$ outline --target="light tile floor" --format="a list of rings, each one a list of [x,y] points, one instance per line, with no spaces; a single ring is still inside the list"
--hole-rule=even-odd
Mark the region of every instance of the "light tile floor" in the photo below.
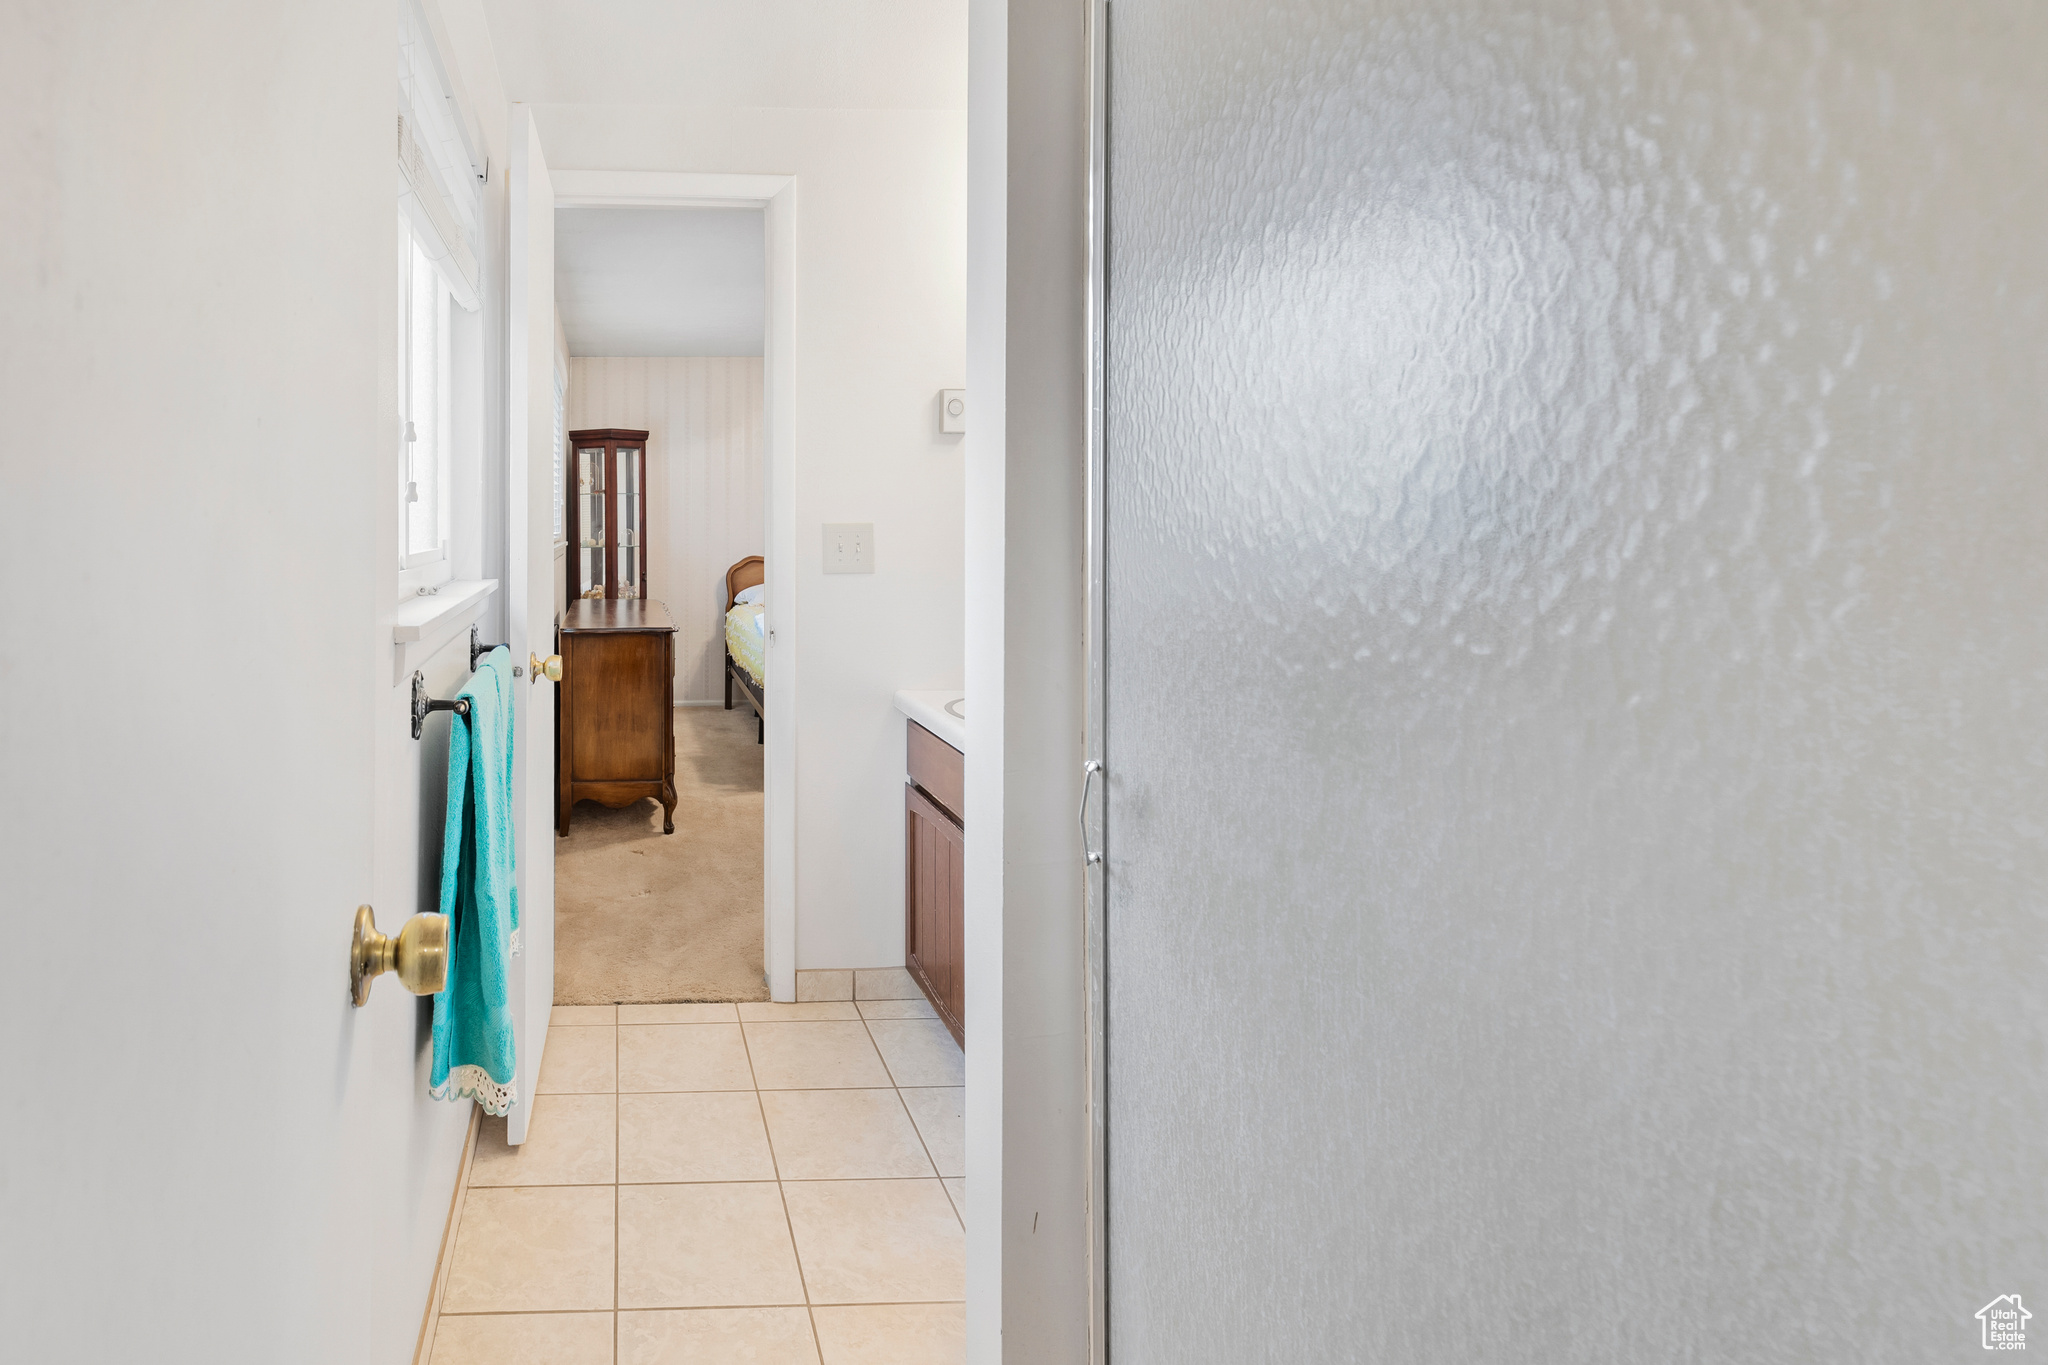
[[[957,1365],[964,1357],[964,1085],[962,1053],[906,975],[900,971],[800,973],[799,1004],[555,1007],[527,1143],[508,1148],[502,1119],[483,1120],[456,1229],[430,1360],[434,1365],[650,1365],[743,1361],[774,1365]]]

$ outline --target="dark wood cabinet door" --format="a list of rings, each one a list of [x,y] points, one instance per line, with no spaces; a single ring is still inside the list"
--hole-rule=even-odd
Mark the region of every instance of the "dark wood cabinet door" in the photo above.
[[[965,883],[964,831],[949,821],[942,821],[940,833],[947,873],[942,896],[949,964],[946,989],[947,1010],[956,1039],[964,1042],[964,917]]]
[[[941,997],[949,957],[944,940],[944,924],[938,892],[942,845],[938,827],[943,819],[917,788],[906,785],[906,820],[907,854],[906,877],[909,966],[929,996]]]
[[[960,828],[915,786],[906,784],[906,956],[908,968],[955,1038],[963,1038],[964,1004],[962,912],[964,905],[964,838]]]

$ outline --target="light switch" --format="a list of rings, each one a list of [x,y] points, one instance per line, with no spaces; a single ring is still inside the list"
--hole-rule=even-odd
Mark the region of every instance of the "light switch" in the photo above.
[[[946,434],[964,434],[966,430],[966,391],[962,389],[942,389],[940,395],[941,433]]]
[[[875,571],[873,553],[874,529],[871,523],[824,524],[824,572],[828,574],[871,574]]]

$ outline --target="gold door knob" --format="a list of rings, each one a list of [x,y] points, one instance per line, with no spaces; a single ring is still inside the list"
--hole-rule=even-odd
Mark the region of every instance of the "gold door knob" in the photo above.
[[[543,675],[551,681],[559,683],[563,676],[563,662],[560,655],[552,654],[543,660],[539,655],[530,653],[530,682],[538,682]]]
[[[439,914],[418,914],[406,923],[394,938],[377,932],[372,907],[363,904],[356,913],[351,953],[350,985],[353,1004],[358,1008],[366,1003],[374,977],[393,970],[407,990],[419,995],[434,994],[446,988],[449,934],[447,917]]]

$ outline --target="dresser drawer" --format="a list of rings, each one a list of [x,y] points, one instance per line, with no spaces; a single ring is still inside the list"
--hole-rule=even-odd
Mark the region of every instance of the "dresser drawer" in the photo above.
[[[907,721],[907,772],[912,782],[923,789],[936,804],[964,827],[964,755],[914,721]]]

